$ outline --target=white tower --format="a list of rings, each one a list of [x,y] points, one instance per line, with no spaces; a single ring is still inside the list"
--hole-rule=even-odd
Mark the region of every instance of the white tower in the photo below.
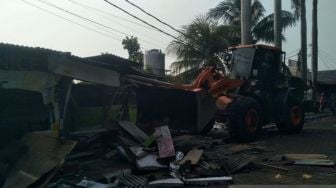
[[[155,49],[151,49],[153,50],[146,51],[144,57],[144,68],[145,70],[162,77],[166,76],[165,75],[165,54],[162,53],[161,50]]]

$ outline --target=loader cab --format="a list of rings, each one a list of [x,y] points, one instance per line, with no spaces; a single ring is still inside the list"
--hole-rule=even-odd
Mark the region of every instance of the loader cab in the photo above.
[[[230,48],[232,56],[229,63],[230,65],[230,72],[231,77],[236,78],[248,79],[250,78],[264,80],[271,77],[282,73],[281,65],[284,58],[284,53],[279,49],[274,47],[263,45],[250,45],[246,46],[241,46]]]
[[[256,82],[262,87],[266,89],[278,84],[278,82],[285,79],[284,76],[290,74],[288,70],[284,64],[285,54],[278,48],[273,47],[264,45],[249,45],[247,46],[241,46],[235,47],[230,49],[232,56],[229,63],[230,67],[230,77],[236,79],[250,80],[251,81]]]

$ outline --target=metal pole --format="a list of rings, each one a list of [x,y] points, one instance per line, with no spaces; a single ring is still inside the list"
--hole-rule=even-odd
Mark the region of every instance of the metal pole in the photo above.
[[[242,45],[246,45],[251,43],[251,0],[241,0],[241,43]]]
[[[282,48],[282,43],[281,39],[282,27],[281,9],[281,0],[274,0],[274,41],[275,47]]]
[[[318,29],[317,10],[317,5],[318,1],[317,0],[313,0],[313,4],[312,21],[312,63],[312,83],[313,91],[312,95],[314,100],[316,100],[317,79],[318,65]]]
[[[307,32],[306,13],[306,9],[305,0],[300,0],[300,8],[301,26],[301,58],[300,56],[301,64],[301,77],[305,84],[306,82],[307,84]]]

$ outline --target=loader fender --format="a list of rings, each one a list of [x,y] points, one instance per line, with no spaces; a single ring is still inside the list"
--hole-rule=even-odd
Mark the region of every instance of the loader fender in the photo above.
[[[288,90],[284,90],[277,93],[279,94],[276,94],[274,99],[275,117],[276,122],[280,122],[283,117],[283,112],[286,111],[286,110],[288,106],[288,102],[290,99],[301,100],[296,97],[291,91],[290,89],[286,89]]]

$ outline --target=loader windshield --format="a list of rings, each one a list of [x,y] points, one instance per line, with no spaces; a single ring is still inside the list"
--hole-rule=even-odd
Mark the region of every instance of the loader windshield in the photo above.
[[[238,48],[240,49],[235,49],[232,54],[231,77],[232,78],[236,79],[237,78],[243,78],[247,79],[250,75],[254,57],[256,50],[255,48]]]

